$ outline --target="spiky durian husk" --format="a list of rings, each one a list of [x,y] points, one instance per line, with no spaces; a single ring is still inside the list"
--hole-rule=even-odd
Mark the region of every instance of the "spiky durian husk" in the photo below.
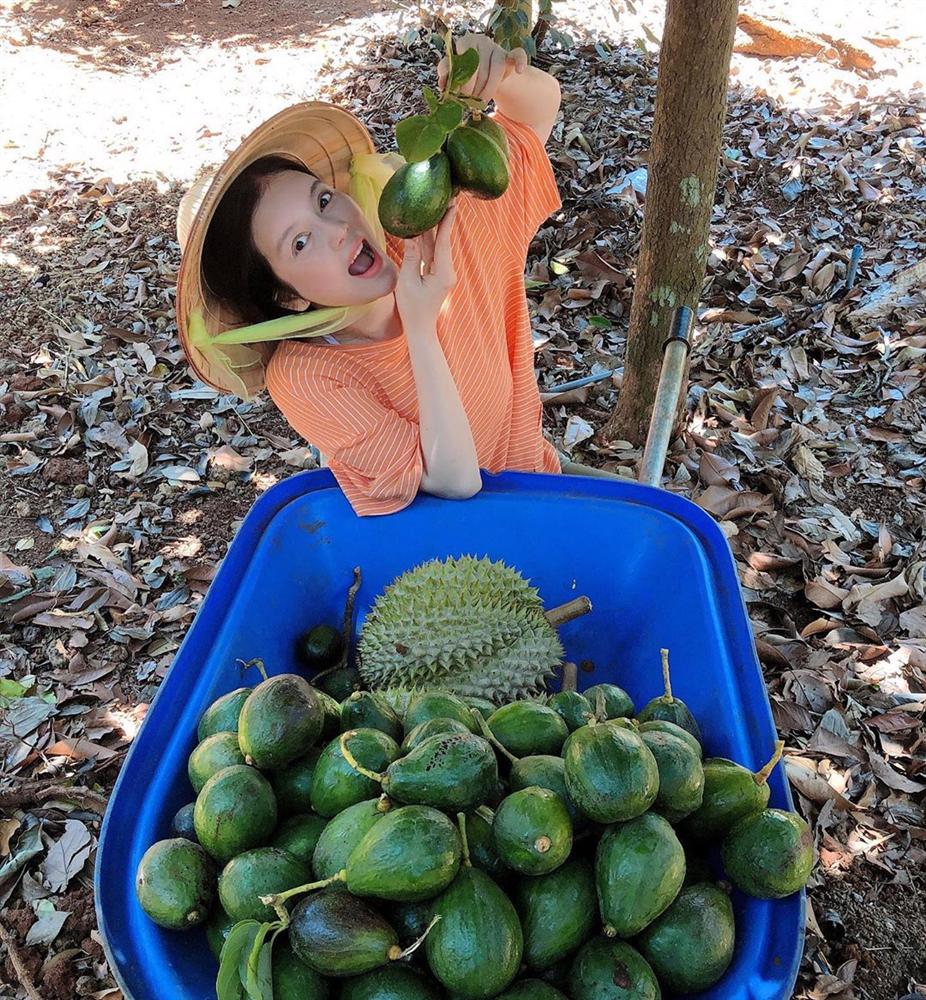
[[[489,559],[463,556],[426,562],[396,578],[376,600],[361,629],[357,652],[360,675],[371,689],[388,691],[391,701],[399,705],[413,692],[440,689],[464,696],[480,696],[498,703],[538,694],[563,657],[563,649],[553,628],[546,619],[539,593],[515,569]]]

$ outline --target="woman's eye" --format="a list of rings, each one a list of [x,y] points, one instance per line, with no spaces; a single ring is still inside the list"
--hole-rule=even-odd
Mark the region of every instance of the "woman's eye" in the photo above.
[[[322,192],[319,198],[319,202],[320,208],[323,211],[332,198],[334,196],[329,192]],[[326,198],[328,199],[323,206],[322,204],[322,198]]]
[[[293,248],[294,254],[298,254],[304,248],[308,241],[307,237],[303,235],[299,235],[293,242]]]

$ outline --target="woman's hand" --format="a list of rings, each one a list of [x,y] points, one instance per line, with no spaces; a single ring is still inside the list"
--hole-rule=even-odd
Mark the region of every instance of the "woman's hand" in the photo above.
[[[435,325],[445,300],[457,281],[453,265],[450,238],[457,209],[452,201],[438,226],[413,239],[404,241],[404,255],[395,291],[397,307],[406,331],[412,326]]]
[[[511,73],[523,73],[528,66],[528,57],[523,48],[517,48],[509,51],[500,46],[486,34],[468,33],[457,39],[455,45],[456,53],[459,54],[470,48],[475,48],[479,54],[479,65],[473,77],[462,86],[459,91],[462,96],[470,96],[487,102],[493,99],[500,86]],[[439,90],[443,92],[447,77],[447,57],[445,56],[439,61],[437,69]]]

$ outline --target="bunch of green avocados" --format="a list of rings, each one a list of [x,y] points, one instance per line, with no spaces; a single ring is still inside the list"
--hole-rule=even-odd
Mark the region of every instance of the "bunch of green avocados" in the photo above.
[[[482,199],[493,199],[502,195],[509,185],[508,159],[509,147],[503,128],[483,113],[487,102],[459,94],[459,89],[472,77],[478,67],[479,57],[476,49],[469,49],[460,54],[453,53],[452,39],[448,31],[444,44],[449,66],[443,94],[439,96],[426,86],[422,91],[430,114],[410,116],[398,122],[395,129],[399,150],[407,162],[386,182],[378,206],[379,219],[386,232],[407,239],[419,235],[437,225],[444,216],[451,198],[463,189]]]
[[[703,759],[699,725],[671,689],[667,651],[663,651],[664,694],[636,712],[629,694],[613,684],[504,701],[435,688],[397,697],[370,690],[351,690],[339,704],[324,688],[344,684],[343,651],[337,631],[324,625],[310,632],[303,650],[318,674],[315,687],[299,674],[280,674],[221,696],[202,716],[187,771],[197,798],[173,819],[173,838],[154,843],[139,864],[135,889],[144,912],[163,927],[182,929],[204,924],[209,945],[218,958],[217,1000],[433,1000],[445,996],[473,1000],[643,1000],[703,990],[720,979],[733,958],[735,931],[728,884],[715,879],[706,856],[717,843],[728,882],[756,898],[783,898],[805,885],[814,860],[810,829],[796,814],[769,808],[768,777],[781,755],[781,743],[758,773],[723,758]]]

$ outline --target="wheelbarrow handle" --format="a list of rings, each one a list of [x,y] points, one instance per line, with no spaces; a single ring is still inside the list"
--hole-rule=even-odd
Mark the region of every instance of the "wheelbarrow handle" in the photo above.
[[[678,306],[673,314],[671,334],[664,343],[664,357],[646,441],[639,479],[642,483],[653,486],[660,485],[667,452],[675,419],[680,389],[686,366],[686,360],[690,347],[690,332],[693,320],[693,310],[686,306]]]

